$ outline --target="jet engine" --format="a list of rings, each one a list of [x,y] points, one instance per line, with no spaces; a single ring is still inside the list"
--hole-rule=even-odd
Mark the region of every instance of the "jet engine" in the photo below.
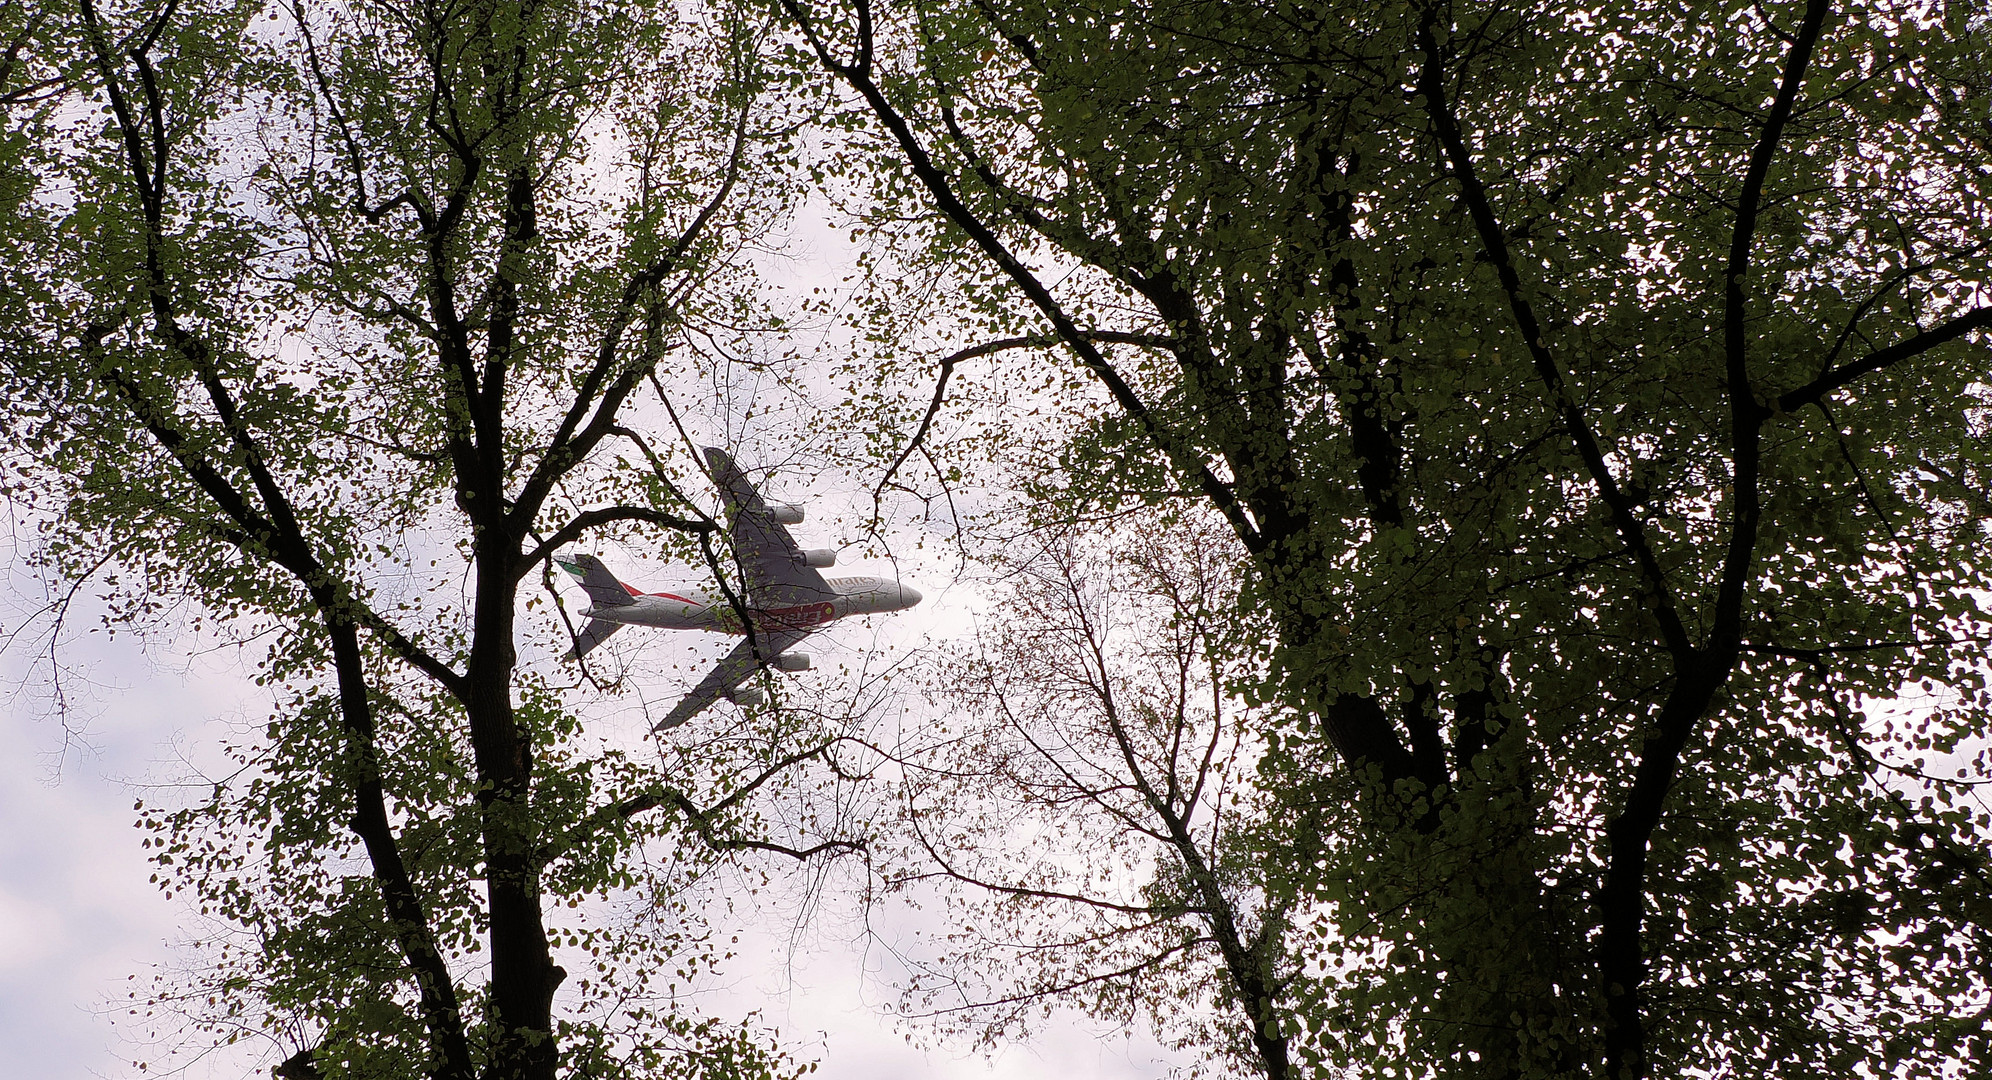
[[[770,518],[775,522],[784,525],[792,525],[801,524],[804,519],[804,507],[799,504],[776,502],[767,503]]]
[[[807,670],[812,667],[812,658],[806,653],[788,652],[775,657],[770,666],[782,671],[791,672]]]
[[[835,565],[837,557],[837,551],[833,549],[823,548],[802,549],[800,553],[800,561],[803,565],[816,568],[827,568]]]
[[[754,706],[762,704],[766,699],[766,693],[757,686],[743,686],[734,688],[725,695],[730,701],[736,704],[746,706]]]

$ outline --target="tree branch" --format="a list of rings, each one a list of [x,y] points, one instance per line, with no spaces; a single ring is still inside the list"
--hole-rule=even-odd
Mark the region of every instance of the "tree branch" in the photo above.
[[[659,287],[692,249],[737,186],[748,142],[748,123],[754,95],[745,94],[735,121],[732,145],[718,185],[686,229],[662,256],[631,276],[605,328],[594,361],[535,470],[518,492],[513,513],[527,521],[534,516],[557,480],[592,451],[599,441],[617,429],[619,408],[640,381],[652,371],[654,363],[634,364],[604,390],[622,340],[646,293]]]
[[[873,491],[875,508],[885,489],[905,462],[921,445],[945,400],[946,387],[957,363],[1012,349],[1049,347],[1062,341],[1056,336],[1039,334],[999,339],[963,349],[941,359],[933,397],[913,436],[888,467]],[[1087,337],[1096,341],[1160,348],[1169,348],[1175,340],[1167,336],[1106,331],[1086,331]]]
[[[1189,913],[1184,909],[1171,906],[1122,904],[1077,894],[996,883],[982,880],[955,868],[928,838],[920,826],[918,812],[908,807],[908,818],[917,841],[939,869],[941,876],[1002,895],[1063,901],[1110,911],[1147,916],[1168,916]],[[896,885],[919,880],[930,875],[916,874],[891,880]]]
[[[1610,512],[1615,528],[1635,555],[1656,604],[1655,615],[1668,648],[1678,662],[1687,662],[1696,649],[1680,616],[1670,586],[1631,501],[1614,479],[1595,433],[1591,430],[1543,339],[1543,328],[1525,294],[1503,230],[1475,167],[1446,92],[1443,55],[1434,33],[1441,9],[1435,5],[1426,7],[1415,35],[1422,57],[1417,86],[1426,103],[1427,112],[1488,258],[1495,269],[1513,317],[1549,397],[1549,403],[1569,433],[1600,496]]]
[[[1992,305],[1977,307],[1902,341],[1830,370],[1804,385],[1779,396],[1777,400],[1778,411],[1790,413],[1811,404],[1867,375],[1921,355],[1937,347],[1976,331],[1992,328]]]
[[[1748,378],[1747,298],[1743,289],[1764,183],[1802,84],[1830,5],[1827,0],[1809,0],[1800,28],[1787,55],[1776,97],[1746,169],[1724,282],[1723,307],[1725,370],[1731,422],[1731,521],[1707,644],[1687,658],[1675,656],[1676,680],[1660,710],[1654,731],[1643,740],[1633,780],[1621,810],[1606,823],[1609,849],[1605,874],[1597,895],[1601,921],[1598,951],[1607,1015],[1604,1045],[1607,1076],[1645,1077],[1648,1067],[1641,987],[1646,977],[1644,910],[1649,846],[1679,771],[1681,755],[1719,689],[1728,682],[1739,657],[1743,611],[1759,534],[1761,428],[1772,412],[1756,399]]]
[[[437,946],[427,913],[407,871],[386,807],[368,685],[353,625],[334,609],[324,609],[321,615],[332,644],[342,724],[357,767],[349,782],[357,811],[348,824],[365,845],[375,878],[379,883],[389,925],[418,985],[418,1000],[436,1062],[435,1080],[468,1080],[475,1075],[456,987]]]
[[[1760,430],[1771,411],[1757,401],[1749,383],[1746,280],[1755,230],[1769,168],[1782,140],[1829,7],[1829,0],[1809,0],[1799,29],[1788,52],[1779,88],[1745,172],[1724,278],[1723,317],[1727,394],[1731,405],[1732,477],[1730,538],[1719,583],[1710,643],[1720,662],[1734,654],[1735,642],[1740,640],[1741,614],[1761,516],[1759,484]]]
[[[98,378],[108,384],[160,446],[166,450],[204,493],[241,531],[225,538],[252,557],[266,557],[288,571],[316,597],[328,590],[323,600],[348,611],[358,623],[374,631],[393,654],[434,679],[452,694],[460,696],[466,691],[462,676],[414,643],[363,602],[349,583],[336,579],[315,556],[300,531],[287,532],[255,509],[217,467],[187,441],[171,411],[152,402],[135,380],[106,361],[100,344],[111,328],[99,324],[84,330],[85,351]]]
[[[959,197],[903,117],[871,75],[871,24],[869,0],[857,0],[859,42],[851,64],[835,59],[800,0],[780,0],[783,8],[798,26],[821,64],[855,88],[898,144],[916,177],[926,187],[939,209],[986,254],[1053,326],[1057,335],[1078,357],[1083,366],[1099,380],[1123,411],[1147,433],[1154,444],[1181,473],[1193,479],[1200,490],[1224,516],[1250,551],[1262,551],[1267,544],[1230,485],[1219,479],[1198,454],[1154,414],[1079,328],[1048,289]]]
[[[520,577],[559,548],[576,540],[589,529],[617,521],[640,521],[686,532],[700,533],[715,531],[717,524],[709,520],[691,520],[646,507],[620,505],[580,512],[522,557],[516,572]]]

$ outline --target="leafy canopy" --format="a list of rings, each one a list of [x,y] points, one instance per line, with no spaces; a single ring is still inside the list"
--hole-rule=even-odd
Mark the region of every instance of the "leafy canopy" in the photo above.
[[[894,277],[951,282],[956,314],[921,438],[936,465],[928,489],[1027,477],[1037,522],[1087,522],[1186,500],[1227,521],[1245,574],[1238,618],[1267,632],[1232,693],[1267,705],[1257,784],[1277,801],[1230,903],[1323,912],[1282,931],[1259,983],[1217,955],[1221,904],[1202,907],[1206,955],[1228,989],[1241,1054],[1269,1076],[1357,1071],[1406,1076],[1937,1075],[1987,1057],[1986,815],[1971,786],[1986,780],[1985,594],[1988,65],[1982,29],[1961,5],[1793,3],[1621,4],[962,3],[783,0],[798,57],[841,85],[851,103],[846,170],[877,235],[878,326],[903,332]],[[1059,384],[1002,357],[1055,340],[1086,385]],[[1083,703],[1097,688],[1031,691]]]
[[[675,371],[700,372],[691,349],[764,324],[745,250],[792,206],[792,103],[765,95],[762,23],[735,7],[564,4],[181,5],[84,1],[27,16],[6,8],[8,156],[0,193],[4,272],[9,494],[40,529],[38,557],[51,577],[107,584],[115,620],[138,628],[244,644],[273,706],[192,801],[138,807],[163,890],[186,899],[203,926],[191,974],[167,978],[131,1007],[177,1054],[249,1038],[289,1077],[777,1076],[796,1070],[757,1026],[700,1016],[680,997],[724,954],[697,907],[727,848],[771,843],[748,795],[776,790],[822,751],[799,725],[750,726],[658,760],[635,723],[583,731],[577,716],[619,690],[561,664],[550,556],[567,545],[620,539],[688,551],[718,526],[680,496],[669,459],[624,423]]]

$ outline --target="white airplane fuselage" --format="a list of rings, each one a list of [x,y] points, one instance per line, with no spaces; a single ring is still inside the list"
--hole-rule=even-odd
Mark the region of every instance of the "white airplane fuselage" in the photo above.
[[[809,603],[762,608],[749,596],[739,598],[758,629],[814,629],[848,616],[890,612],[908,609],[923,599],[918,590],[892,579],[856,576],[823,579],[834,591],[834,595]],[[699,587],[687,587],[646,594],[631,589],[630,605],[596,605],[583,609],[581,615],[606,621],[670,629],[696,630],[739,635],[745,633],[738,607],[725,596]]]

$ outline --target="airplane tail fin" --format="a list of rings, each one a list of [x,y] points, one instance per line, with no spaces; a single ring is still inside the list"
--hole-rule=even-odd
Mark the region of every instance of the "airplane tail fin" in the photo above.
[[[584,554],[568,559],[557,559],[562,568],[577,579],[595,607],[627,606],[633,604],[635,591],[622,584],[596,556]]]

